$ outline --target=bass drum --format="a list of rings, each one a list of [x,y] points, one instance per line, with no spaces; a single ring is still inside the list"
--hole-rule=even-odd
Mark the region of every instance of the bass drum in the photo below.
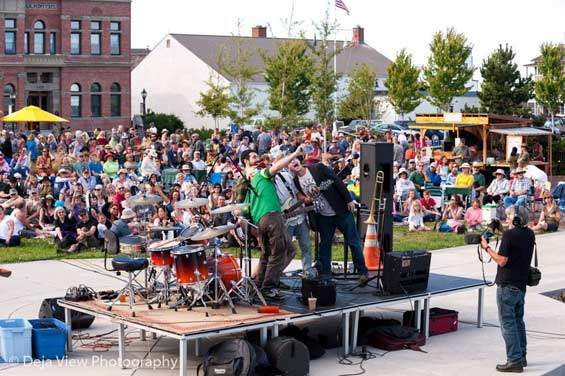
[[[238,282],[241,278],[241,270],[236,259],[230,253],[225,253],[218,257],[218,273],[224,285],[228,291],[232,288],[233,284]],[[207,262],[209,275],[214,275],[215,261],[213,256],[209,256]]]

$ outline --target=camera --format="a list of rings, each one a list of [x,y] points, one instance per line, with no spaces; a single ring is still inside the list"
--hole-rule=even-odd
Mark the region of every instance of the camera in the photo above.
[[[485,239],[488,243],[494,235],[494,233],[488,230],[485,230],[481,235],[481,237]]]

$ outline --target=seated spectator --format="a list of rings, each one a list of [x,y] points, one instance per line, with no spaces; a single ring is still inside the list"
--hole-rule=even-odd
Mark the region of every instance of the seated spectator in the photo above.
[[[423,196],[420,200],[420,203],[423,209],[424,213],[424,221],[429,222],[436,221],[437,218],[441,217],[441,213],[435,208],[436,204],[435,200],[431,197],[430,192],[424,189]]]
[[[550,192],[544,192],[542,195],[544,203],[538,222],[535,226],[531,227],[533,231],[545,230],[543,231],[554,232],[558,230],[561,217],[561,213],[559,208]]]
[[[409,215],[412,204],[416,201],[417,201],[416,193],[414,190],[410,190],[412,191],[409,191],[405,200],[403,201],[399,212],[393,214],[393,220],[396,222],[404,222],[404,221]]]
[[[474,177],[470,173],[471,166],[467,163],[463,163],[461,166],[461,174],[457,175],[455,182],[455,187],[464,188],[471,188],[473,185],[474,181]]]
[[[473,173],[472,175],[474,180],[473,183],[473,189],[474,197],[479,198],[485,193],[486,189],[486,183],[485,176],[479,171],[484,165],[480,162],[475,161],[472,165],[472,169]]]
[[[472,201],[472,206],[466,210],[465,217],[466,225],[468,230],[480,230],[482,223],[482,211],[479,200],[476,199]]]
[[[0,246],[10,247],[15,246],[20,246],[21,242],[19,235],[14,232],[14,222],[11,216],[5,214],[4,209],[0,206]]]
[[[486,194],[483,199],[483,204],[488,204],[492,202],[498,204],[505,195],[508,194],[510,188],[508,179],[506,179],[504,170],[498,168],[492,175],[496,177],[490,184],[486,190]]]
[[[413,232],[420,231],[428,231],[431,229],[424,225],[424,212],[422,207],[419,201],[413,201],[412,205],[409,213],[408,220],[409,231]]]
[[[407,170],[404,167],[399,169],[398,177],[395,188],[395,192],[397,196],[400,200],[404,200],[407,198],[409,191],[415,191],[415,187],[412,181],[407,178],[408,176]]]
[[[452,196],[442,215],[442,219],[449,228],[452,231],[456,232],[463,223],[463,208],[459,205],[455,196]],[[440,230],[442,227],[440,225]]]
[[[70,253],[76,252],[85,249],[94,248],[100,245],[100,243],[97,234],[97,222],[93,220],[86,209],[81,209],[78,214],[79,218],[77,225],[77,229],[76,244],[71,245],[68,251]]]
[[[450,186],[454,186],[456,182],[457,176],[459,175],[459,171],[456,165],[453,166],[455,167],[452,167],[449,173],[446,178],[446,185]]]
[[[509,195],[504,198],[504,203],[505,209],[513,205],[522,206],[526,204],[527,197],[531,187],[530,180],[524,176],[526,170],[522,168],[517,168],[514,172],[514,178],[510,185],[509,191]]]
[[[442,177],[437,173],[437,166],[435,162],[432,162],[429,166],[429,170],[427,174],[428,178],[428,181],[434,186],[438,187],[440,186],[442,181]]]
[[[421,192],[425,187],[425,183],[427,179],[428,181],[426,174],[424,170],[424,162],[420,161],[419,161],[417,165],[416,171],[412,172],[410,175],[409,179],[414,185],[416,189],[417,190]]]
[[[46,230],[54,230],[55,212],[54,203],[54,199],[52,195],[47,195],[46,197],[41,199],[41,202],[39,212],[39,225],[41,229]]]
[[[115,234],[118,239],[132,234],[132,229],[130,226],[136,216],[135,212],[131,209],[127,208],[129,209],[124,209],[121,215],[120,219],[116,220],[111,226],[110,230]]]
[[[75,220],[71,214],[67,215],[67,211],[62,207],[57,207],[55,210],[55,242],[57,246],[57,251],[64,251],[76,243],[77,235],[77,224]]]
[[[108,177],[112,179],[116,177],[119,170],[119,164],[115,157],[116,156],[112,153],[107,153],[106,155],[106,159],[103,165],[103,171]]]

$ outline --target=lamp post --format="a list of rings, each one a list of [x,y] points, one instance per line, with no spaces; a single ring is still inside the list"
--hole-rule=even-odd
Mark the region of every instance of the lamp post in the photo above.
[[[142,113],[144,124],[145,126],[146,116],[146,104],[147,92],[145,88],[143,88],[142,92],[141,90],[142,104]]]
[[[8,114],[10,114],[14,111],[13,110],[15,104],[16,94],[12,92],[9,95],[9,100],[10,100],[8,108]]]

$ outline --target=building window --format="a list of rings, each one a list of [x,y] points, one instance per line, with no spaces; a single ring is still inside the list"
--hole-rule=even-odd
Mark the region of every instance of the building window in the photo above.
[[[45,23],[43,21],[39,20],[37,20],[34,24],[33,28],[36,30],[44,30],[45,28]]]
[[[16,32],[14,31],[5,31],[5,51],[4,51],[6,55],[12,55],[16,54]]]
[[[45,46],[44,33],[42,32],[35,32],[34,35],[34,45],[33,50],[34,54],[44,54],[45,52]]]
[[[101,85],[98,83],[93,83],[90,88],[91,94],[91,116],[94,117],[101,117]]]
[[[4,99],[4,114],[8,114],[14,111],[15,109],[15,101],[16,93],[14,85],[10,84],[6,84],[4,87],[3,91]]]
[[[70,98],[71,106],[71,117],[76,118],[82,117],[81,116],[81,95],[79,94],[81,90],[80,85],[76,83],[73,83],[70,88],[71,94]]]
[[[101,30],[101,22],[99,21],[91,21],[90,24],[90,29],[94,31],[98,31]]]
[[[91,55],[100,55],[101,53],[101,34],[99,33],[91,33],[90,36],[91,51]]]
[[[110,51],[111,55],[120,55],[121,51],[121,45],[120,47],[121,41],[121,36],[122,35],[114,33],[110,35]]]
[[[24,54],[29,54],[29,32],[25,32],[24,35]]]
[[[6,18],[4,21],[5,25],[5,29],[15,29],[16,27],[16,20],[11,18]]]
[[[76,20],[72,20],[71,23],[71,30],[81,30],[81,21]]]
[[[117,21],[112,21],[110,24],[110,30],[113,31],[121,31],[121,23]]]
[[[52,83],[53,81],[53,74],[50,72],[42,72],[40,75],[40,82],[43,83]]]
[[[111,108],[111,116],[113,117],[117,117],[121,116],[121,86],[117,83],[113,83],[110,90],[111,92],[110,100]]]
[[[57,46],[56,38],[56,34],[57,33],[54,32],[50,33],[50,41],[49,46],[50,53],[51,55],[55,55],[57,52],[56,44]]]
[[[70,51],[71,55],[80,55],[81,53],[81,33],[71,33],[71,42]]]
[[[26,74],[27,78],[27,82],[30,83],[37,83],[38,81],[38,76],[37,72],[29,72]]]

